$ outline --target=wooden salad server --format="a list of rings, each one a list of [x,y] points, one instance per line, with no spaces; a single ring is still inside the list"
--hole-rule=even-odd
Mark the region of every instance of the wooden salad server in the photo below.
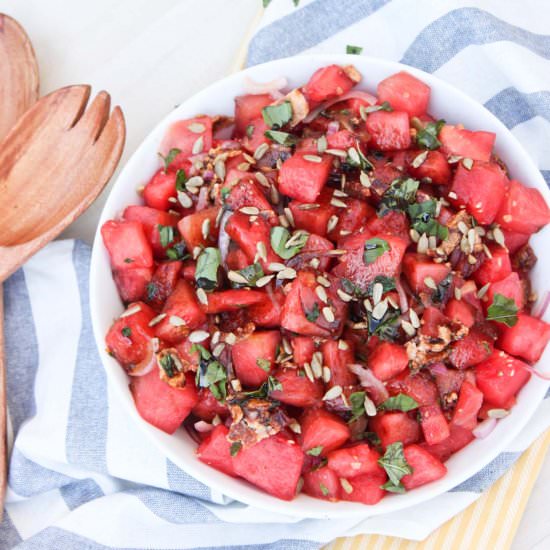
[[[125,123],[121,109],[117,106],[110,113],[110,95],[101,91],[89,105],[90,87],[85,84],[62,88],[40,99],[23,115],[0,143],[0,266],[0,283],[16,270],[31,256],[53,239],[80,215],[94,201],[111,177],[119,162],[125,140]],[[0,459],[0,487],[5,490],[7,469],[5,440],[6,432],[5,365],[0,341],[0,374],[4,380],[0,394],[0,445],[4,446]],[[2,58],[0,58],[0,83],[2,80]]]

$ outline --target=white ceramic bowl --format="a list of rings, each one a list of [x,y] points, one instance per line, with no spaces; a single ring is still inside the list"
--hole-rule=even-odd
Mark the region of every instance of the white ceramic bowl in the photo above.
[[[448,474],[442,479],[401,495],[389,495],[373,507],[349,502],[333,503],[301,495],[291,502],[279,500],[243,481],[232,478],[200,462],[195,455],[196,444],[182,428],[172,437],[148,424],[138,415],[128,388],[128,377],[116,361],[105,352],[104,337],[113,321],[123,310],[112,278],[108,256],[98,229],[106,221],[119,215],[126,205],[141,203],[135,187],[146,182],[159,166],[157,151],[167,129],[172,122],[194,116],[199,113],[233,115],[233,97],[244,93],[245,76],[261,82],[285,75],[292,87],[304,84],[317,68],[333,63],[344,65],[352,63],[363,73],[363,81],[358,88],[374,91],[378,82],[391,74],[404,69],[416,75],[432,88],[429,112],[452,123],[463,123],[467,128],[492,131],[497,134],[496,151],[507,164],[513,177],[530,186],[538,188],[549,203],[550,193],[540,173],[527,153],[509,131],[494,115],[459,90],[429,74],[397,63],[361,56],[333,55],[317,55],[283,59],[256,66],[219,81],[184,102],[164,119],[145,139],[119,175],[103,210],[95,238],[91,266],[90,296],[93,327],[97,346],[111,385],[127,410],[129,421],[135,423],[163,454],[179,467],[203,483],[239,501],[278,513],[301,517],[331,518],[372,515],[393,512],[428,500],[454,487],[475,474],[502,452],[528,422],[546,393],[549,384],[533,377],[520,393],[512,414],[500,421],[492,433],[484,440],[476,440],[447,461]],[[546,227],[530,241],[539,258],[531,276],[534,287],[541,296],[548,288],[547,278],[550,273],[550,257],[544,253],[544,244],[550,244],[550,228]],[[547,348],[539,365],[540,370],[549,370],[550,352]]]

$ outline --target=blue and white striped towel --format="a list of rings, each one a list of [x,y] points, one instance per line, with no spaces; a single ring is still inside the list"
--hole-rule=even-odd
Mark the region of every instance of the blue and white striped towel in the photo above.
[[[221,548],[311,549],[338,536],[362,533],[381,533],[419,540],[474,501],[550,423],[550,394],[541,406],[539,413],[512,446],[479,474],[452,492],[406,512],[362,520],[296,520],[271,514],[227,500],[185,474],[156,451],[131,424],[108,386],[92,337],[88,304],[89,247],[77,241],[59,241],[48,246],[5,283],[6,348],[8,371],[10,477],[4,518],[0,526],[0,549],[65,549],[146,548],[150,549]],[[434,73],[469,93],[500,117],[533,155],[550,183],[550,140],[541,138],[550,131],[550,33],[550,6],[546,1],[525,0],[521,2],[442,0],[303,0],[295,10],[291,0],[273,0],[249,48],[249,65],[306,51],[343,52],[347,43],[362,46],[369,54],[401,61]]]

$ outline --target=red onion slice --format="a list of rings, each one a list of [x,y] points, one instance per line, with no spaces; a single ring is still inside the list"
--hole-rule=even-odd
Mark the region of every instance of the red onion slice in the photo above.
[[[484,439],[493,431],[497,424],[497,418],[488,418],[479,424],[472,432],[475,437],[479,439]]]
[[[222,264],[227,271],[226,261],[229,250],[230,243],[230,239],[229,235],[225,232],[225,226],[229,218],[233,213],[227,209],[223,214],[220,220],[219,225],[218,247],[221,256]]]
[[[373,394],[372,396],[374,401],[378,403],[388,398],[389,394],[387,389],[384,385],[383,382],[376,377],[371,370],[360,364],[349,364],[348,366],[349,370],[358,376],[361,386],[368,390],[372,390]]]
[[[333,105],[340,102],[350,99],[359,99],[364,101],[370,105],[375,105],[377,101],[375,97],[367,92],[359,90],[351,90],[350,92],[321,104],[310,112],[303,122],[308,123],[315,119],[321,111],[325,110],[329,108]]]
[[[128,371],[128,375],[137,377],[147,375],[157,366],[156,355],[153,350],[153,346],[152,341],[148,347],[147,354],[146,358],[136,365],[131,371]]]
[[[540,319],[543,317],[547,310],[549,305],[550,305],[550,292],[546,291],[543,295],[542,299],[540,303],[534,310],[532,314],[533,316],[538,318]]]
[[[546,381],[550,381],[550,373],[544,373],[538,370],[534,367],[530,365],[524,364],[522,364],[522,368],[539,378]]]
[[[214,427],[213,425],[202,420],[201,420],[194,423],[194,428],[197,432],[202,433],[206,433],[212,431]]]
[[[268,93],[272,95],[275,99],[279,99],[282,95],[279,91],[288,85],[288,80],[284,77],[280,77],[265,83],[257,82],[252,79],[247,75],[244,80],[245,92],[248,94],[253,94],[255,95]],[[275,97],[276,93],[279,97]]]
[[[399,278],[395,278],[395,285],[399,298],[399,303],[400,309],[402,313],[406,313],[409,309],[407,296]]]
[[[339,131],[340,125],[338,121],[331,121],[327,126],[327,136],[334,134]]]

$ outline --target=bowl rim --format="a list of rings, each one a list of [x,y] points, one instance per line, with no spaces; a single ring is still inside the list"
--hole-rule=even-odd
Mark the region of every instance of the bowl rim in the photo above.
[[[506,425],[507,429],[496,429],[485,439],[494,443],[482,456],[452,476],[448,474],[441,479],[402,495],[389,495],[375,505],[339,501],[335,503],[302,495],[290,502],[278,499],[243,481],[232,478],[215,470],[196,459],[186,462],[168,444],[170,436],[153,427],[140,417],[129,393],[127,382],[123,385],[111,365],[116,362],[104,350],[104,329],[99,318],[99,309],[101,302],[101,279],[108,277],[101,267],[106,255],[100,233],[101,225],[113,215],[111,211],[122,186],[129,186],[126,175],[151,155],[152,146],[159,143],[166,128],[171,122],[194,115],[178,115],[190,104],[199,101],[202,96],[221,92],[238,81],[247,76],[253,78],[259,73],[272,72],[272,78],[283,75],[288,64],[299,63],[315,67],[333,63],[341,65],[351,64],[369,66],[388,71],[388,75],[403,70],[415,75],[429,85],[436,93],[458,98],[472,110],[483,111],[482,126],[489,120],[498,137],[505,137],[529,174],[528,186],[535,186],[550,204],[550,192],[538,168],[518,140],[502,122],[482,105],[459,89],[431,74],[398,62],[368,56],[344,54],[308,54],[274,60],[239,71],[213,83],[185,100],[155,125],[132,154],[118,175],[101,213],[94,239],[91,261],[89,294],[91,319],[96,345],[111,388],[137,426],[155,445],[162,454],[187,473],[209,487],[237,501],[288,517],[330,519],[373,516],[405,509],[422,503],[453,489],[479,472],[507,448],[529,421],[542,401],[550,383],[532,377],[527,384],[538,385],[537,398],[523,404],[526,410],[522,417],[512,414],[498,423]],[[367,74],[360,89],[378,82],[369,83]],[[311,74],[313,69],[308,67],[307,74]]]

